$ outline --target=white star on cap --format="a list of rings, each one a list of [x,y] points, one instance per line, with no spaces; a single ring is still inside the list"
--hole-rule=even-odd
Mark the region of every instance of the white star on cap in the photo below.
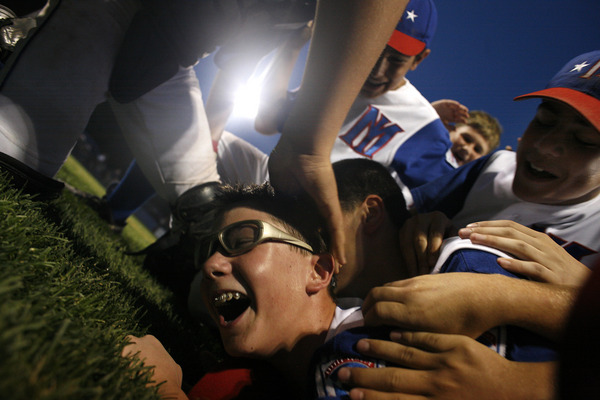
[[[581,72],[581,70],[585,67],[591,65],[586,62],[588,61],[584,61],[584,62],[580,64],[576,64],[570,72],[577,71],[577,72]]]
[[[415,22],[415,18],[419,16],[415,14],[414,10],[411,11],[407,11],[407,19],[409,19],[413,22]]]

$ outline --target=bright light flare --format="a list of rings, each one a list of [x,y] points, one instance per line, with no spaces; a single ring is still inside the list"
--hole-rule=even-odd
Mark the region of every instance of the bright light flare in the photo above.
[[[235,95],[235,100],[233,114],[234,117],[251,119],[255,118],[258,112],[258,106],[260,97],[260,93],[264,76],[260,76],[258,77],[252,76],[245,85],[241,86],[237,91]]]

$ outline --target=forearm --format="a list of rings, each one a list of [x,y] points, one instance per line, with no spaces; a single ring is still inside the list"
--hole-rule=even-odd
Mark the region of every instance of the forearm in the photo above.
[[[481,307],[478,313],[493,316],[490,325],[515,325],[536,333],[557,342],[560,340],[568,316],[576,295],[577,290],[573,287],[542,283],[490,274],[490,284],[485,286],[486,293],[482,295],[483,301],[473,305],[478,307],[486,303],[486,307]]]
[[[502,399],[513,400],[551,400],[556,398],[556,375],[558,362],[548,362],[528,363],[511,361],[505,372],[504,376],[496,382],[498,389],[504,392]]]
[[[318,2],[315,26],[301,89],[296,103],[283,129],[283,139],[292,141],[300,153],[320,154],[328,157],[339,129],[351,105],[389,38],[406,5],[407,0],[322,0]],[[344,33],[342,41],[340,32]]]

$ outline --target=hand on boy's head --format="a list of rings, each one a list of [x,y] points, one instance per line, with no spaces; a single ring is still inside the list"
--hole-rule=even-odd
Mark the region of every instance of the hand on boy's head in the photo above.
[[[286,141],[283,135],[269,158],[269,172],[271,183],[276,189],[289,193],[299,193],[304,191],[312,197],[324,218],[326,218],[331,238],[331,250],[336,260],[343,265],[346,261],[344,250],[345,237],[343,219],[337,191],[337,187],[329,155],[309,154],[301,154],[296,147]]]
[[[453,226],[451,221],[441,212],[435,211],[430,213],[418,214],[410,218],[404,223],[399,232],[399,244],[403,261],[403,267],[407,268],[409,272],[409,276],[415,276],[429,273],[435,265],[444,238],[455,234],[456,230]]]

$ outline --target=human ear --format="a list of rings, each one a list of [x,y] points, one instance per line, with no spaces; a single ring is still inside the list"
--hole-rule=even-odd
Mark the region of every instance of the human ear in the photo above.
[[[431,50],[430,49],[426,49],[416,56],[410,69],[412,71],[416,70],[416,69],[421,62],[431,53]]]
[[[329,285],[333,276],[335,267],[335,261],[332,255],[327,253],[313,255],[313,263],[306,289],[309,295],[315,294],[324,289],[328,290]]]
[[[365,198],[362,205],[365,211],[362,223],[365,230],[365,233],[370,234],[376,232],[383,223],[386,217],[385,206],[381,197],[377,195],[370,195]]]

